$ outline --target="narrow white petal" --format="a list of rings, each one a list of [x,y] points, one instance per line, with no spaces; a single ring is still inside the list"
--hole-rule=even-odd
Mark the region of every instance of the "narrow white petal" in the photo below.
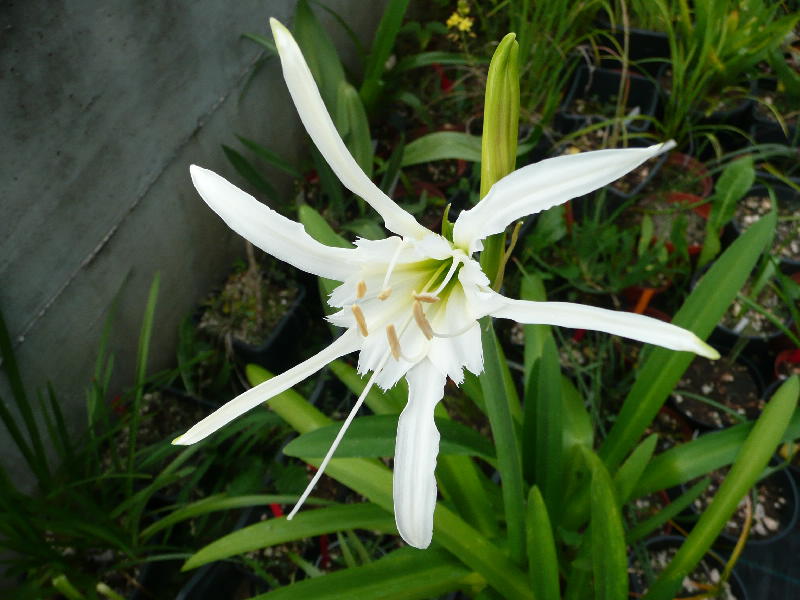
[[[191,445],[205,438],[238,417],[310,376],[332,361],[359,348],[360,342],[358,334],[352,330],[348,330],[330,345],[315,355],[285,372],[266,381],[231,400],[213,413],[196,424],[183,435],[175,439],[172,443],[178,445]]]
[[[502,232],[508,225],[519,218],[545,210],[574,198],[581,196],[615,181],[648,159],[674,147],[674,141],[645,148],[600,150],[550,158],[514,171],[493,185],[489,192],[475,207],[460,214],[454,225],[454,243],[470,254],[478,249],[480,240],[490,235]]]
[[[408,372],[409,393],[408,402],[399,419],[395,451],[393,489],[394,506],[396,523],[401,536],[409,545],[421,549],[427,548],[431,542],[433,527],[433,515],[436,502],[437,490],[434,474],[440,439],[434,420],[434,408],[444,395],[445,376],[428,360],[424,360]]]
[[[713,359],[719,358],[719,353],[690,331],[660,320],[638,314],[604,309],[578,304],[559,302],[536,302],[503,298],[504,304],[491,313],[496,317],[512,319],[518,322],[528,324],[543,324],[600,331],[676,350],[692,352]]]
[[[282,66],[285,81],[300,117],[309,135],[320,152],[345,187],[362,198],[376,210],[383,219],[387,229],[400,235],[418,238],[429,232],[374,184],[358,165],[346,147],[328,113],[312,75],[296,42],[288,29],[272,17],[270,23]]]
[[[269,254],[302,270],[323,277],[343,282],[355,268],[356,250],[326,246],[313,239],[306,231],[303,225],[281,215],[212,171],[193,165],[189,169],[193,183],[203,199],[226,223],[229,227]]]

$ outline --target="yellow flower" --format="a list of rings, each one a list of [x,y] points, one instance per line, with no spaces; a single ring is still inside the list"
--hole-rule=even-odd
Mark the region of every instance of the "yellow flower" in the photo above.
[[[474,21],[474,19],[470,17],[462,17],[460,22],[458,25],[458,29],[463,32],[467,32],[470,31]]]
[[[458,28],[462,18],[458,12],[454,12],[448,19],[446,22],[447,28]]]

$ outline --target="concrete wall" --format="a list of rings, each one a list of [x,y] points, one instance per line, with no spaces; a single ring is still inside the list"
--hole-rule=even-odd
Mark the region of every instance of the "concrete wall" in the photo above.
[[[173,365],[177,325],[203,295],[223,278],[234,257],[244,254],[244,244],[203,204],[191,186],[187,169],[190,162],[209,167],[241,183],[221,152],[220,143],[236,144],[236,132],[296,156],[305,140],[275,59],[270,59],[241,99],[241,89],[261,51],[254,43],[239,38],[244,31],[267,34],[269,15],[290,23],[294,0],[177,1],[21,0],[0,7],[0,269],[0,304],[11,332],[26,384],[33,391],[51,380],[73,425],[85,423],[83,392],[90,377],[100,334],[114,297],[120,297],[111,348],[117,353],[117,386],[131,383],[139,326],[149,284],[158,270],[162,278],[150,370]],[[368,43],[385,2],[327,0]],[[19,478],[26,472],[4,429],[0,425],[0,461]],[[354,54],[343,31],[321,10],[318,15],[352,64]],[[0,372],[0,398],[10,404],[9,386]],[[288,190],[290,181],[272,172],[278,189]]]

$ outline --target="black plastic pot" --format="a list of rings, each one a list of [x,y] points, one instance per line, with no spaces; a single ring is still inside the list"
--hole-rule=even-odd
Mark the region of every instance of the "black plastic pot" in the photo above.
[[[773,191],[780,212],[787,216],[795,216],[800,215],[800,193],[779,181],[773,181],[769,186],[759,185],[753,186],[744,197],[757,196],[770,197],[769,190]],[[784,271],[792,272],[800,269],[800,254],[794,257],[786,256],[781,254],[780,261]],[[731,225],[735,236],[739,236],[748,228],[734,216]],[[800,244],[800,223],[796,223],[798,242]]]
[[[274,372],[281,372],[295,365],[298,356],[302,354],[302,349],[304,345],[304,336],[299,334],[310,321],[309,315],[305,313],[303,304],[306,296],[306,290],[302,286],[298,288],[297,294],[285,313],[272,329],[266,339],[260,344],[250,344],[234,338],[233,347],[236,354],[246,363],[255,363],[265,367]]]
[[[785,468],[770,475],[764,480],[770,480],[779,485],[786,495],[786,507],[781,511],[782,517],[780,528],[775,534],[768,537],[760,538],[753,537],[753,528],[751,534],[746,543],[747,548],[762,547],[777,543],[795,530],[798,520],[798,512],[800,508],[800,501],[797,486],[791,473]],[[738,537],[727,532],[723,530],[715,541],[714,546],[723,550],[732,550],[738,541]],[[690,509],[694,514],[696,519],[700,517],[701,509],[695,504],[691,504]],[[681,488],[684,493],[690,485],[686,484]],[[755,518],[752,526],[758,526]]]
[[[566,117],[575,119],[599,116],[607,119],[612,118],[614,114],[603,114],[591,113],[577,114],[569,108],[575,100],[596,98],[602,104],[614,102],[613,98],[619,93],[622,75],[621,71],[603,68],[591,69],[583,65],[576,71],[572,86],[565,98],[560,112]],[[657,89],[653,81],[635,73],[629,73],[627,77],[627,103],[625,113],[628,114],[634,107],[638,108],[640,115],[654,117],[656,112],[658,97]],[[643,132],[650,128],[650,120],[633,119],[625,127],[630,132]]]
[[[679,548],[686,539],[679,536],[658,536],[645,541],[644,548],[648,555],[662,551]],[[634,556],[629,556],[630,592],[638,597],[646,593],[646,584],[641,575],[635,571],[636,562]],[[737,600],[748,600],[749,597],[742,581],[734,567],[728,581],[732,595]],[[719,556],[713,553],[709,553],[701,560],[711,569],[716,569],[720,574],[724,569],[724,563]]]
[[[677,389],[672,391],[669,398],[670,405],[691,424],[694,429],[705,432],[721,429],[734,424],[719,424],[705,419],[690,408],[693,404],[692,399],[685,398],[679,402],[680,393]],[[765,386],[759,366],[746,356],[739,354],[734,362],[738,365],[744,367],[755,388],[755,392],[758,399],[762,399]],[[730,353],[730,347],[715,346],[723,358]],[[758,415],[750,415],[755,419]]]
[[[669,41],[666,33],[636,28],[628,28],[628,58],[632,68],[636,69],[645,74],[655,77],[669,59],[670,53]],[[614,37],[620,48],[624,47],[624,30],[620,28],[612,28],[608,22],[601,21],[600,25],[604,28],[609,30],[610,34]],[[601,62],[601,66],[609,68],[619,68],[620,64],[619,57],[604,57]]]
[[[266,593],[269,588],[263,580],[255,576],[235,563],[226,561],[218,561],[205,565],[197,570],[176,596],[176,600],[215,600],[223,598],[250,597],[254,594]],[[259,521],[265,507],[253,507],[243,511],[233,530],[237,530]]]
[[[758,110],[759,104],[757,100],[753,103],[752,127],[751,132],[756,143],[761,144],[771,143],[797,146],[800,141],[800,128],[795,124],[788,124],[786,133],[774,118],[765,115]],[[763,93],[775,92],[778,82],[774,79],[761,78],[756,81],[756,98],[760,98]]]

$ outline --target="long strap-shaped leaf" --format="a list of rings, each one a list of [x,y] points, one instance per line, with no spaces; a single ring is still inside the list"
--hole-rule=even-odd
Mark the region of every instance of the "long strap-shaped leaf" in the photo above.
[[[660,490],[679,485],[714,470],[731,464],[736,458],[742,445],[754,427],[751,422],[704,435],[688,443],[677,446],[655,457],[636,486],[632,497],[636,498]],[[782,438],[776,438],[776,443],[793,441],[800,437],[800,411],[796,411],[791,417]]]
[[[528,585],[526,576],[510,561],[504,552],[447,507],[437,504],[434,516],[434,540],[472,569],[480,574],[488,583],[508,599],[529,599],[533,597]],[[327,468],[326,473],[387,511],[393,511],[392,490],[392,475],[388,468],[377,460],[365,459],[332,459]],[[288,390],[270,400],[270,407],[298,432],[302,433],[328,425],[333,422],[324,415],[293,390]],[[271,377],[267,371],[254,365],[247,365],[247,376],[253,386]],[[316,466],[321,461],[312,459],[305,462]]]
[[[776,216],[774,212],[763,218],[747,230],[720,258],[700,281],[673,320],[674,324],[689,329],[702,338],[707,337],[745,282],[762,251],[771,237],[776,224]],[[617,420],[600,452],[608,468],[612,470],[618,466],[651,422],[693,358],[693,354],[654,348],[639,372],[635,383],[627,397]]]
[[[747,492],[758,480],[773,454],[778,442],[783,436],[790,418],[796,407],[800,393],[800,379],[795,375],[781,386],[767,405],[742,446],[737,458],[710,505],[706,509],[678,552],[650,589],[645,600],[667,600],[673,598],[683,579],[704,556],[735,511],[739,503]]]
[[[235,531],[215,541],[201,549],[189,558],[183,566],[183,570],[189,570],[217,560],[295,540],[323,534],[352,529],[363,529],[391,533],[396,531],[392,516],[375,504],[362,503],[358,504],[340,505],[301,512],[290,522],[284,517],[262,521]]]
[[[408,600],[432,598],[474,584],[480,584],[480,579],[445,551],[433,549],[421,553],[405,547],[367,565],[343,570],[321,577],[309,579],[256,597],[250,600],[296,600],[302,598],[313,598],[317,600]]]

